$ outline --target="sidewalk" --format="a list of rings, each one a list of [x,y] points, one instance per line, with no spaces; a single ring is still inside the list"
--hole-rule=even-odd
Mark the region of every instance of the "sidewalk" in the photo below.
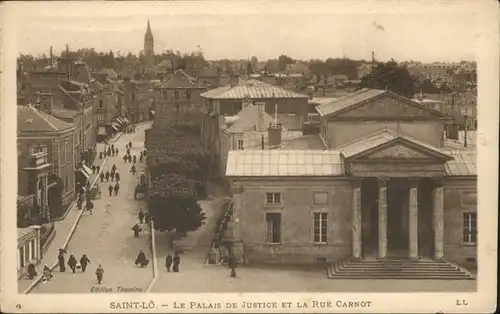
[[[55,235],[46,253],[42,258],[40,262],[36,267],[39,277],[42,273],[44,266],[52,267],[59,253],[59,249],[65,247],[68,238],[78,222],[82,213],[82,210],[78,210],[76,202],[72,202],[71,206],[65,219],[58,221],[54,221],[55,231]],[[38,280],[36,279],[30,280],[25,277],[18,280],[18,292],[23,293],[33,284]],[[92,174],[89,179],[93,187],[98,174]],[[107,159],[104,159],[101,165],[101,168],[106,163]]]

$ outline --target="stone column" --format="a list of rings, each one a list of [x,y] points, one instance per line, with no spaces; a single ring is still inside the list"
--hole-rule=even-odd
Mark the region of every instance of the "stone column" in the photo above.
[[[442,259],[444,255],[444,201],[442,181],[437,181],[433,191],[433,215],[434,237],[434,259]]]
[[[409,250],[409,259],[418,259],[419,254],[418,249],[418,180],[410,179],[409,199],[408,214]]]
[[[386,258],[387,252],[387,186],[388,178],[379,178],[378,181],[379,192],[378,207],[378,258]]]
[[[241,213],[243,206],[242,194],[243,192],[243,187],[239,185],[232,185],[231,190],[233,195],[232,200],[233,211],[231,224],[235,227],[231,228],[233,229],[232,253],[238,263],[242,264],[244,261],[244,253],[242,232],[243,224]]]
[[[352,243],[353,257],[356,259],[360,259],[362,256],[362,226],[361,203],[361,179],[356,179],[352,185]]]

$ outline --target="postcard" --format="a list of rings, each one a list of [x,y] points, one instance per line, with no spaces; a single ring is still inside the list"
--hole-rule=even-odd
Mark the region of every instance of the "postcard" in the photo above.
[[[91,313],[95,312],[188,313],[285,313],[487,313],[496,310],[497,267],[499,58],[498,3],[491,1],[128,1],[6,2],[0,6],[1,33],[1,309],[11,313]]]

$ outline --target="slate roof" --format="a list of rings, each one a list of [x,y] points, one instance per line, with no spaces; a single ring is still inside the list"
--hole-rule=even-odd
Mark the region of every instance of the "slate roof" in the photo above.
[[[344,96],[327,103],[322,104],[316,107],[318,112],[323,116],[332,114],[338,111],[352,106],[359,103],[381,95],[388,91],[383,90],[363,88],[357,91]]]
[[[414,143],[440,155],[443,155],[443,157],[452,157],[442,152],[440,149],[433,146],[408,136],[394,131],[389,129],[383,129],[383,130],[376,132],[365,137],[359,139],[351,143],[345,144],[337,147],[342,153],[344,157],[348,158],[381,145],[400,138],[404,139],[410,142]]]
[[[237,150],[228,152],[226,175],[231,177],[238,176],[251,176],[255,177],[278,176],[338,176],[343,175],[344,171],[342,162],[340,152],[335,150],[254,150]]]
[[[445,165],[446,174],[449,176],[477,176],[477,155],[476,150],[462,150],[442,149],[443,153],[445,153],[453,157],[454,159],[447,162]]]
[[[227,127],[227,131],[234,133],[242,133],[246,131],[266,131],[269,124],[273,122],[273,118],[262,109],[262,117],[260,116],[259,107],[258,105],[247,105],[239,112],[237,114],[238,119],[234,123]],[[260,130],[258,129],[260,125]]]
[[[232,87],[228,85],[205,92],[200,96],[210,99],[243,99],[248,97],[251,99],[266,99],[289,98],[308,98],[308,96],[300,94],[266,83],[254,79],[250,79],[240,84]]]
[[[179,88],[194,89],[202,88],[202,86],[197,84],[194,78],[191,77],[186,73],[182,70],[177,70],[171,75],[169,79],[158,85],[158,88],[173,88],[171,89]]]
[[[17,106],[17,123],[19,132],[56,132],[66,130],[74,127],[72,124],[65,122],[53,116],[39,110],[30,105],[25,106]]]

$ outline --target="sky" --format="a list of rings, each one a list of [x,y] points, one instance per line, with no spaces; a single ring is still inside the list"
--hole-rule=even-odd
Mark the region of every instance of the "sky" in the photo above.
[[[287,1],[221,2],[209,1],[185,2],[140,3],[126,2],[121,4],[96,2],[88,4],[59,2],[47,3],[39,6],[30,4],[29,10],[22,3],[6,7],[7,27],[15,28],[18,52],[26,54],[49,54],[49,47],[53,46],[54,52],[59,55],[68,43],[70,49],[93,48],[98,51],[113,51],[124,55],[129,52],[138,53],[142,48],[148,17],[153,31],[156,54],[168,48],[182,53],[194,51],[200,46],[208,60],[223,59],[247,59],[255,55],[260,61],[275,58],[284,53],[295,59],[320,59],[340,57],[369,60],[373,49],[377,60],[383,61],[393,58],[399,61],[414,60],[423,62],[476,60],[476,39],[479,35],[477,12],[467,7],[445,5],[437,8],[431,2],[421,5],[413,1],[401,6],[388,1],[378,2],[370,5],[371,1],[346,3],[338,1],[323,2]]]

